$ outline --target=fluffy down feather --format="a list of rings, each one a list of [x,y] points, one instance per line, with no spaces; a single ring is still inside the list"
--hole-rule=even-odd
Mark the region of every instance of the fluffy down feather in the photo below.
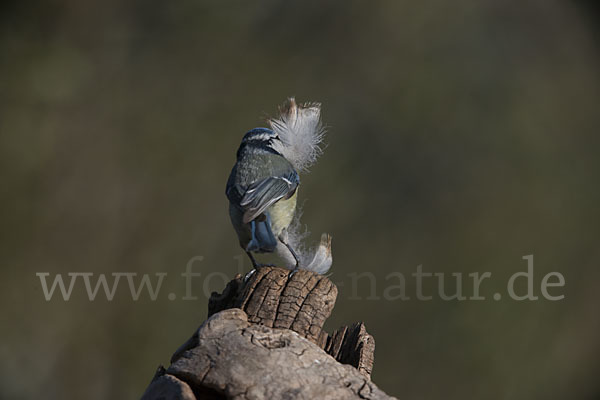
[[[319,245],[316,247],[309,248],[304,244],[310,233],[305,229],[301,230],[300,217],[301,213],[298,212],[291,225],[282,233],[284,241],[288,243],[295,251],[299,257],[300,265],[300,269],[312,271],[320,274],[324,274],[328,272],[333,262],[332,253],[332,237],[326,233],[322,233]],[[278,254],[285,262],[285,266],[290,269],[295,268],[295,259],[287,247],[280,242],[278,242],[276,250]]]
[[[298,171],[307,171],[316,161],[322,152],[321,148],[325,130],[321,123],[320,119],[321,105],[318,103],[310,103],[297,105],[294,98],[289,98],[287,102],[280,110],[280,117],[268,121],[272,129],[279,137],[281,141],[273,144],[273,148],[281,153],[294,167]]]

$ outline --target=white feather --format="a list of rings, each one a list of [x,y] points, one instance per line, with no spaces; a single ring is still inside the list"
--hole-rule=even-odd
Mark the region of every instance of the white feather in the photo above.
[[[320,243],[316,250],[314,250],[314,255],[312,261],[303,269],[306,269],[320,274],[324,274],[328,272],[331,266],[333,261],[331,244],[332,238],[329,234],[323,232]]]
[[[280,109],[280,117],[268,121],[273,131],[279,136],[280,142],[273,143],[273,148],[281,153],[294,167],[298,171],[307,171],[316,161],[323,151],[321,147],[325,131],[320,120],[321,105],[318,103],[309,103],[301,105],[297,105],[294,98],[290,98],[286,104]]]
[[[322,234],[320,244],[316,247],[308,248],[305,243],[309,233],[306,228],[301,229],[300,218],[301,213],[299,210],[292,223],[282,234],[282,239],[292,247],[299,258],[299,268],[315,272],[321,274],[327,273],[331,266],[333,261],[332,255],[331,236],[325,233]],[[285,262],[285,267],[289,269],[293,269],[296,263],[295,258],[286,246],[279,241],[276,250],[279,255]]]

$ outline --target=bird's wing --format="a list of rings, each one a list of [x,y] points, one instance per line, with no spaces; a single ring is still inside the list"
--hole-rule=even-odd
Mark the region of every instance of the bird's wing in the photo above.
[[[255,182],[248,187],[239,203],[244,211],[243,223],[248,223],[264,212],[267,208],[282,198],[288,198],[293,195],[299,183],[299,176],[294,170],[292,172],[282,176],[274,176]]]

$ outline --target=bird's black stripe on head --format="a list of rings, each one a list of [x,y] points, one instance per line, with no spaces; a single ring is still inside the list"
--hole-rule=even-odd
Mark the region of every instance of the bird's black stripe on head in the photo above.
[[[272,148],[273,140],[280,140],[277,134],[271,130],[266,128],[255,128],[246,133],[243,138],[237,153],[238,160],[241,154],[242,154],[243,150],[249,147],[269,152],[274,154],[281,155],[281,154]]]
[[[243,138],[241,143],[256,142],[265,142],[270,143],[274,140],[280,140],[277,134],[271,130],[266,128],[255,128],[246,133]]]

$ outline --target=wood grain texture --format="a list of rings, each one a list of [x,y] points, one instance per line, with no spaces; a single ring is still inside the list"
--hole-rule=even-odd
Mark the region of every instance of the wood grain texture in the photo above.
[[[229,282],[222,293],[213,293],[209,301],[209,317],[193,335],[174,353],[169,369],[160,369],[144,395],[146,400],[163,398],[204,399],[391,399],[370,380],[374,359],[374,338],[367,333],[364,323],[356,323],[340,328],[330,335],[321,328],[332,312],[337,295],[337,288],[327,277],[303,270],[291,274],[289,270],[273,267],[262,267],[245,277],[239,275]]]

